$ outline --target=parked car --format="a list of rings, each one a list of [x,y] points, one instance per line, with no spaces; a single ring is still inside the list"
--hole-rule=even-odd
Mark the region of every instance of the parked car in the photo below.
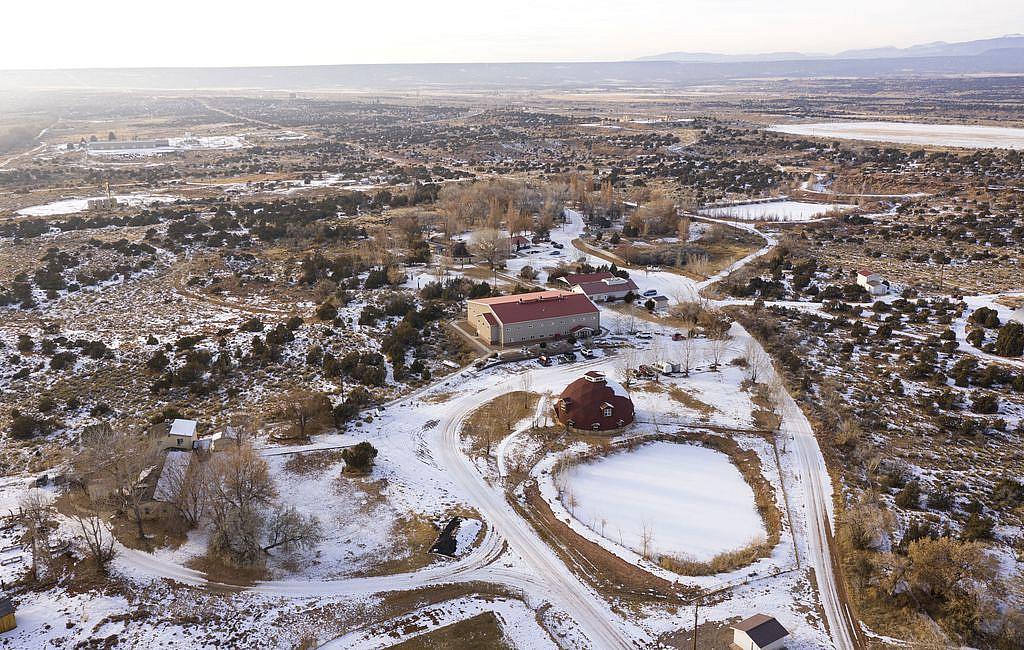
[[[589,359],[594,357],[594,351],[590,348],[583,348],[580,352],[580,354],[584,357]]]
[[[637,333],[636,336],[639,339],[648,340],[653,338],[653,335],[649,332],[644,331]]]
[[[557,250],[550,252],[550,255],[555,256],[561,255],[561,251]]]
[[[564,245],[560,243],[555,242],[551,244],[553,245],[552,246],[557,249],[561,249],[565,246]]]
[[[550,358],[545,355],[543,355],[538,358],[538,363],[542,365],[543,366],[550,366],[552,362]]]
[[[653,296],[657,295],[658,291],[654,289],[650,289],[643,292],[642,296]]]
[[[672,340],[674,341],[678,341],[682,340],[686,338],[686,335],[685,335],[680,332],[674,332],[672,335]]]
[[[575,353],[570,351],[562,355],[561,358],[564,363],[570,363],[576,360],[576,356]]]

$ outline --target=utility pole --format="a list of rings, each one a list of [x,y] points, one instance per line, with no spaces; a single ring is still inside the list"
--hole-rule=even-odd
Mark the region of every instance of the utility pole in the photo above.
[[[698,613],[701,599],[699,596],[695,604],[694,617],[693,644],[693,650],[698,650]]]

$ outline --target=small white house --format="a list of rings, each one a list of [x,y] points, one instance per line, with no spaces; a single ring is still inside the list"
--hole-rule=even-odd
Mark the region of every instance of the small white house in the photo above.
[[[889,291],[889,285],[882,277],[873,271],[863,269],[858,271],[857,278],[857,284],[862,287],[872,296],[879,296],[886,295]]]
[[[734,637],[730,648],[740,650],[778,650],[783,648],[784,639],[790,634],[775,618],[762,614],[757,614],[732,626]]]
[[[179,419],[175,419],[172,423],[164,441],[165,447],[186,450],[191,450],[196,437],[197,422],[193,420]]]

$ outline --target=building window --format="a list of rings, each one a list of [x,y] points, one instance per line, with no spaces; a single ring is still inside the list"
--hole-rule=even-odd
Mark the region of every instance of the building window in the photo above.
[[[613,414],[613,409],[610,407],[606,407],[604,410],[604,416],[607,417],[611,417]]]

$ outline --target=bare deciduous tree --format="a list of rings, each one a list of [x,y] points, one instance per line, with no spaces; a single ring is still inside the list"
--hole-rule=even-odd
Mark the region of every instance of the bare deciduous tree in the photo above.
[[[263,552],[268,553],[275,548],[312,548],[323,540],[322,526],[316,517],[303,515],[294,508],[279,506],[273,510],[266,522],[265,542],[262,548]]]
[[[108,500],[116,512],[133,515],[139,539],[143,539],[145,535],[141,505],[146,497],[146,488],[153,479],[153,472],[161,463],[161,449],[150,439],[107,426],[92,427],[88,432],[83,432],[81,452],[74,459],[74,470],[85,484],[93,483],[104,486]]]
[[[327,424],[331,410],[330,400],[325,394],[301,389],[288,392],[282,397],[280,409],[282,415],[287,422],[291,424],[297,437],[306,438],[317,433]]]
[[[31,578],[36,581],[40,580],[42,573],[48,572],[51,562],[51,556],[49,546],[49,521],[53,510],[49,499],[41,490],[31,490],[19,501],[19,508],[21,515],[21,520],[26,528],[32,557]]]
[[[102,518],[102,509],[100,505],[85,499],[85,503],[79,504],[74,511],[71,516],[79,528],[81,540],[84,542],[88,556],[93,561],[96,572],[102,575],[106,573],[108,564],[116,555],[114,539],[108,525]]]

